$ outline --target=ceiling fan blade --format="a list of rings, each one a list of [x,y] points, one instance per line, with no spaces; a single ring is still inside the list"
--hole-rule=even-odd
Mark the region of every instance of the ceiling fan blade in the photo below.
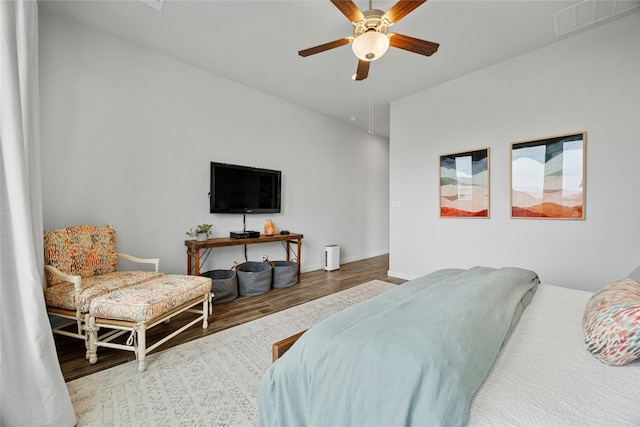
[[[350,22],[354,23],[360,21],[364,16],[356,4],[351,0],[330,0],[347,18]]]
[[[385,14],[389,20],[393,23],[397,23],[399,21],[415,9],[427,1],[428,0],[398,0]]]
[[[350,38],[346,37],[334,41],[313,47],[299,51],[298,54],[301,56],[305,57],[339,47],[350,43]]]
[[[430,56],[438,50],[440,44],[433,42],[427,41],[396,33],[391,33],[389,38],[390,46],[426,56]]]
[[[355,79],[356,81],[360,81],[366,79],[368,76],[368,74],[371,62],[369,61],[359,60],[358,63]]]

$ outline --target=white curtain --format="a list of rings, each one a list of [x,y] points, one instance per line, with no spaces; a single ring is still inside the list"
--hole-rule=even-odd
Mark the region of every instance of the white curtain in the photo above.
[[[43,258],[42,235],[43,231],[39,150],[38,14],[37,0],[0,0],[0,426],[75,426],[76,420],[70,397],[59,366],[53,338],[46,311],[42,290]]]

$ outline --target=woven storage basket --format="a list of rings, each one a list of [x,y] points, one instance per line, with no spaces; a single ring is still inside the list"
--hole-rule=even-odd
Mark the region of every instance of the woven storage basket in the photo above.
[[[239,292],[240,296],[256,296],[266,293],[271,289],[272,273],[272,268],[270,264],[265,262],[259,262],[249,261],[242,264],[237,267],[237,272]]]
[[[238,297],[238,284],[237,275],[235,270],[213,270],[200,274],[212,279],[213,304],[218,304],[225,303],[233,300]]]
[[[273,269],[273,288],[283,288],[290,287],[294,285],[298,282],[298,263],[290,261],[272,261]]]

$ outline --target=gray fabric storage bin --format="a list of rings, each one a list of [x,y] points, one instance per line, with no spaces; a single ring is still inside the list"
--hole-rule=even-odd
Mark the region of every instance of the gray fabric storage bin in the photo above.
[[[283,288],[290,287],[298,283],[298,263],[290,261],[272,261],[273,269],[273,288]]]
[[[212,270],[201,274],[203,276],[211,278],[212,280],[213,304],[219,304],[229,302],[237,298],[238,296],[238,284],[236,270]]]
[[[267,293],[271,290],[272,272],[272,268],[270,264],[265,262],[260,262],[248,261],[238,266],[237,271],[239,294],[242,296],[255,296]]]

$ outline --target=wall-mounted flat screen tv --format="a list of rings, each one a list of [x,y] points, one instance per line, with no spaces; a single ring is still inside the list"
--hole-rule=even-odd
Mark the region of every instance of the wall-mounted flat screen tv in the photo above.
[[[221,163],[211,161],[210,184],[210,213],[281,213],[281,171]]]

